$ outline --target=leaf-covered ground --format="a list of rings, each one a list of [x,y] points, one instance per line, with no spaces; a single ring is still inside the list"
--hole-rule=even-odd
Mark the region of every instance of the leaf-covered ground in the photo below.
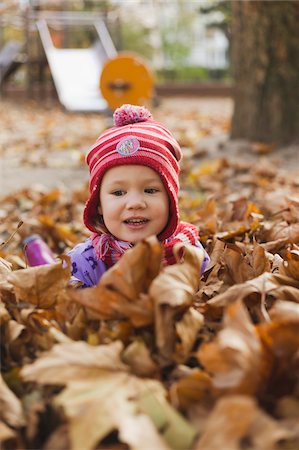
[[[0,384],[0,448],[57,450],[64,449],[151,449],[232,450],[299,449],[299,195],[298,168],[294,149],[281,153],[269,145],[224,142],[229,128],[229,106],[223,113],[214,103],[210,110],[196,107],[194,99],[189,103],[164,103],[155,112],[155,116],[174,130],[184,150],[180,199],[182,218],[197,224],[204,245],[211,256],[211,263],[203,278],[199,278],[202,254],[192,247],[176,265],[160,270],[161,248],[152,237],[126,253],[118,264],[105,274],[98,286],[83,290],[69,287],[70,269],[66,251],[88,235],[80,220],[88,189],[84,181],[83,154],[109,120],[105,117],[66,115],[57,108],[43,111],[35,105],[25,105],[17,110],[10,104],[0,113],[5,126],[1,132],[1,155],[6,164],[32,174],[34,168],[56,169],[57,178],[62,169],[77,170],[79,186],[47,187],[27,186],[1,197],[0,211],[0,301],[2,378]],[[49,266],[26,268],[20,237],[32,231],[38,232],[61,259]]]

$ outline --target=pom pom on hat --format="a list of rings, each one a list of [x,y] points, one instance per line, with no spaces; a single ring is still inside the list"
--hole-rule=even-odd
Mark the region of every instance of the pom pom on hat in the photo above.
[[[123,104],[120,108],[116,109],[113,115],[114,123],[115,126],[123,126],[140,122],[145,122],[152,119],[152,115],[149,110],[142,106],[133,105],[129,104]]]

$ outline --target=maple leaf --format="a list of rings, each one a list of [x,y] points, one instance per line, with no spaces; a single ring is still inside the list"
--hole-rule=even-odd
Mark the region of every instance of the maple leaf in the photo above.
[[[50,352],[42,356],[34,363],[23,368],[20,375],[27,381],[35,381],[40,383],[66,385],[65,389],[55,399],[56,404],[63,407],[65,413],[70,422],[70,440],[74,450],[91,449],[108,434],[115,429],[120,429],[123,439],[134,440],[140,445],[141,436],[136,433],[132,436],[127,435],[125,428],[129,420],[132,425],[136,417],[136,426],[141,422],[148,422],[143,416],[150,417],[156,428],[146,426],[153,443],[158,442],[161,438],[158,433],[159,429],[165,441],[165,450],[168,441],[172,448],[189,448],[195,437],[195,429],[169,405],[165,398],[166,393],[161,383],[154,380],[140,379],[128,373],[128,368],[121,360],[121,354],[123,347],[120,342],[94,347],[90,346],[84,342],[76,342],[68,344],[61,344],[54,346]]]

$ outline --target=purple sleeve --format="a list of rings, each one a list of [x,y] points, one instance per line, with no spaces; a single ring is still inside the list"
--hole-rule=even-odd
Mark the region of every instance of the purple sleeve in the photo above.
[[[97,258],[93,247],[90,238],[83,243],[81,243],[74,247],[68,254],[71,258],[72,269],[72,273],[73,277],[84,283],[82,287],[90,287],[96,285],[99,281],[101,277],[106,270],[104,263]]]
[[[204,258],[203,263],[201,269],[201,276],[207,268],[208,265],[210,261],[210,258],[208,254],[204,248],[199,240],[196,243],[196,247],[197,247],[203,250],[205,255]]]

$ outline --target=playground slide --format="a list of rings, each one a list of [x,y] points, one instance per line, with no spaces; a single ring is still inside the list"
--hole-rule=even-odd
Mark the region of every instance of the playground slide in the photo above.
[[[107,59],[116,55],[116,51],[104,22],[98,21],[94,24],[98,35],[98,39],[94,46],[87,48],[83,48],[67,49],[55,48],[49,30],[47,22],[44,20],[37,22],[37,26],[53,78],[60,102],[67,110],[77,112],[91,112],[104,111],[108,108],[107,103],[102,96],[100,91],[99,84],[100,77],[103,65]]]
[[[0,51],[0,86],[6,78],[18,67],[21,62],[16,59],[23,45],[16,41],[8,41]]]

